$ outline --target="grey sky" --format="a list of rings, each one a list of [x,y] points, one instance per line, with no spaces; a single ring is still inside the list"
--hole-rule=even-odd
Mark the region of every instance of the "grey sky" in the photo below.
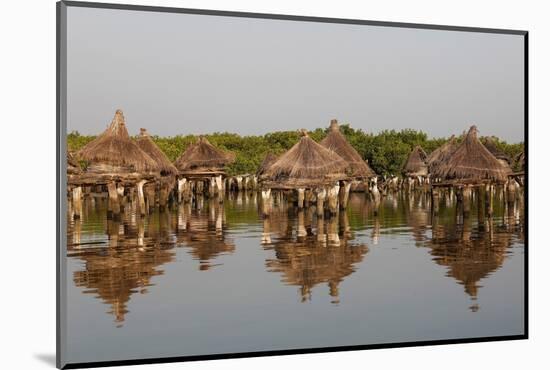
[[[523,36],[304,22],[68,7],[68,131],[77,130],[84,134],[97,134],[107,126],[117,108],[123,108],[131,134],[137,134],[140,127],[145,127],[153,134],[167,136],[228,131],[244,135],[302,128],[326,127],[332,117],[368,132],[390,129],[414,128],[423,130],[433,137],[460,133],[472,123],[477,125],[481,135],[496,135],[510,142],[522,142],[524,117]]]

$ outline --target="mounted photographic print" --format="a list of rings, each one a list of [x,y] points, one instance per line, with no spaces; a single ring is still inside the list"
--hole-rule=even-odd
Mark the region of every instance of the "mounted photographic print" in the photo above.
[[[66,368],[349,350],[527,338],[527,32],[323,18],[60,1],[58,5],[58,367]]]

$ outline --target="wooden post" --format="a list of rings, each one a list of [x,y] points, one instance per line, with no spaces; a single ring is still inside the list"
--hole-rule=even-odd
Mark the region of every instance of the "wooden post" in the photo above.
[[[472,193],[472,187],[469,185],[464,186],[464,187],[462,191],[463,195],[463,212],[464,216],[468,216],[470,212],[471,207]]]
[[[146,182],[145,180],[140,180],[136,185],[137,190],[138,206],[140,215],[144,216],[146,214],[145,201],[143,189],[143,187]]]
[[[177,185],[178,199],[178,203],[181,203],[183,200],[184,194],[184,190],[186,186],[187,182],[187,179],[185,178],[181,178],[177,180]]]
[[[335,215],[338,211],[338,198],[339,190],[340,186],[337,184],[333,186],[328,188],[328,195],[327,193],[328,201],[328,205],[329,211],[331,215]]]
[[[168,188],[168,184],[161,182],[160,186],[159,197],[159,210],[163,213],[166,209],[166,207],[168,199],[169,192]]]
[[[378,189],[377,182],[377,178],[373,178],[373,183],[371,187],[371,191],[374,203],[374,215],[377,216],[379,211],[380,201],[380,193]]]
[[[237,187],[237,191],[240,192],[243,190],[243,180],[242,176],[236,176]]]
[[[492,218],[493,214],[493,202],[494,186],[491,184],[486,184],[485,187],[485,213],[486,217]]]
[[[215,181],[217,189],[217,193],[219,198],[219,203],[223,203],[224,197],[225,191],[224,193],[223,184],[222,175],[219,175],[215,177]]]
[[[322,218],[324,215],[324,204],[327,194],[327,192],[325,188],[318,188],[316,192],[317,192],[316,210],[317,216],[318,218]]]
[[[147,203],[148,212],[149,214],[153,213],[154,209],[156,205],[155,192],[155,185],[153,184],[148,184],[150,185],[145,187],[145,192]]]
[[[268,217],[270,213],[271,209],[271,189],[261,190],[262,200],[262,213],[264,217]]]
[[[116,184],[115,182],[109,182],[107,186],[108,190],[109,202],[110,207],[109,207],[112,213],[112,215],[115,219],[120,218],[120,206],[119,202],[117,189]]]
[[[439,212],[440,192],[440,191],[437,187],[433,187],[432,185],[431,191],[432,199],[431,198],[432,208],[432,213],[436,216]]]
[[[344,209],[346,208],[348,203],[349,195],[351,184],[351,182],[347,181],[342,181],[342,185],[339,190],[339,205],[340,209]]]
[[[74,219],[80,219],[82,212],[82,188],[79,186],[77,186],[72,189],[73,211],[73,215]]]
[[[297,189],[297,206],[300,210],[301,209],[304,207],[305,189],[304,188],[301,188]]]

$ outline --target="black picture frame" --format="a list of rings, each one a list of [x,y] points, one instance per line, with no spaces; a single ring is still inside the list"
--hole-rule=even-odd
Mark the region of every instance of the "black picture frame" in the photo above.
[[[56,4],[57,25],[56,38],[57,42],[56,83],[56,130],[57,134],[56,149],[56,173],[57,177],[56,192],[56,304],[56,366],[61,369],[102,367],[113,366],[180,362],[238,358],[348,351],[389,348],[426,346],[499,341],[522,340],[529,338],[529,276],[528,217],[529,197],[528,193],[529,183],[529,154],[526,155],[525,166],[525,224],[524,277],[524,334],[517,335],[422,341],[361,345],[248,352],[191,356],[184,356],[75,363],[66,363],[64,359],[65,316],[65,268],[64,263],[66,243],[66,223],[65,219],[66,207],[66,81],[66,11],[68,7],[76,7],[138,11],[147,12],[177,13],[216,16],[327,23],[420,29],[519,35],[524,37],[524,151],[528,154],[529,140],[529,83],[528,31],[520,30],[485,28],[409,23],[376,21],[289,15],[240,12],[168,7],[72,1],[61,1]]]

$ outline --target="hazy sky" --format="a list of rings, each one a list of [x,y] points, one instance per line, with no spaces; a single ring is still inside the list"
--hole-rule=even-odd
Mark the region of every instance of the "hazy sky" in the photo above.
[[[123,109],[131,135],[146,127],[151,133],[166,136],[227,131],[242,134],[261,134],[271,131],[326,127],[332,117],[368,132],[390,129],[414,128],[423,130],[434,138],[459,133],[475,122],[481,135],[496,135],[510,142],[522,142],[524,118],[523,36],[273,20],[68,7],[68,131],[77,130],[84,134],[98,134],[107,126],[117,108]]]

